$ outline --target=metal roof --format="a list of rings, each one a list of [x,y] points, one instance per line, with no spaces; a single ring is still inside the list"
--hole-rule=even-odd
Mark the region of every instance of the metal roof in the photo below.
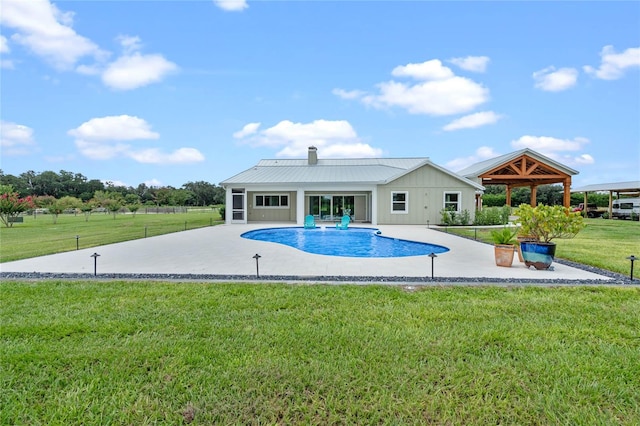
[[[491,170],[520,156],[525,154],[531,157],[549,165],[569,175],[577,175],[579,172],[557,162],[556,161],[528,148],[527,148],[477,163],[457,172],[458,174],[467,178],[477,178],[484,173]]]
[[[571,192],[606,192],[610,191],[619,192],[640,192],[640,181],[629,181],[627,182],[606,183],[600,184],[594,184],[572,189],[571,188]]]
[[[482,186],[434,164],[427,158],[372,158],[368,159],[319,159],[316,165],[309,165],[307,159],[277,159],[261,160],[257,165],[221,182],[222,186],[233,184],[289,184],[312,183],[327,183],[338,184],[342,183],[359,184],[384,184],[392,181],[418,168],[427,164],[479,189],[483,189]]]

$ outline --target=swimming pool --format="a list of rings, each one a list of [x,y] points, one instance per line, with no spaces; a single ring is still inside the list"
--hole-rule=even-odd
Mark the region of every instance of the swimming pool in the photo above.
[[[439,254],[449,251],[447,247],[425,243],[387,237],[377,234],[378,230],[373,228],[349,228],[345,230],[338,230],[333,227],[308,229],[297,227],[289,227],[285,228],[268,228],[255,230],[244,233],[240,237],[254,240],[278,243],[290,246],[306,252],[325,255],[348,257],[401,257],[427,255],[431,253]]]

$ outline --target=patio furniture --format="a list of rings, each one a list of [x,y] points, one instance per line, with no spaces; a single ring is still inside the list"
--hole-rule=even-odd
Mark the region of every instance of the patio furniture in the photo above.
[[[304,228],[307,229],[311,229],[316,227],[315,220],[313,215],[308,215],[305,217]]]
[[[345,230],[347,229],[350,222],[350,216],[346,215],[345,214],[342,218],[341,222],[336,224],[336,228],[339,229]]]

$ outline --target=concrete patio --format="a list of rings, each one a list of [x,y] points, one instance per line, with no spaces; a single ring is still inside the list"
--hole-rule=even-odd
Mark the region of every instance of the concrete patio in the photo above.
[[[334,276],[347,277],[377,277],[385,281],[392,277],[417,278],[430,278],[432,274],[432,260],[428,255],[397,258],[350,258],[311,254],[280,244],[243,239],[240,234],[254,229],[284,226],[281,224],[251,224],[247,225],[221,225],[97,247],[0,264],[0,273],[94,274],[94,259],[90,256],[97,252],[97,274],[179,274],[237,276],[256,276],[256,254],[260,254],[259,275],[266,280],[271,276],[292,276],[306,278]],[[543,271],[527,268],[515,258],[511,268],[495,266],[493,246],[422,226],[381,225],[376,227],[386,236],[447,246],[451,251],[438,255],[433,261],[433,278],[488,279],[485,281],[510,279],[537,282],[561,280],[576,281],[610,281],[611,277],[554,262],[553,270]]]

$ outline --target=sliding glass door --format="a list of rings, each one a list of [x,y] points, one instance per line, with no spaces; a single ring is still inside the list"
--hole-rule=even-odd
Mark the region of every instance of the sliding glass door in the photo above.
[[[308,195],[308,214],[313,215],[320,220],[326,220],[331,221],[339,219],[345,214],[355,218],[355,200],[356,196],[352,195]]]

